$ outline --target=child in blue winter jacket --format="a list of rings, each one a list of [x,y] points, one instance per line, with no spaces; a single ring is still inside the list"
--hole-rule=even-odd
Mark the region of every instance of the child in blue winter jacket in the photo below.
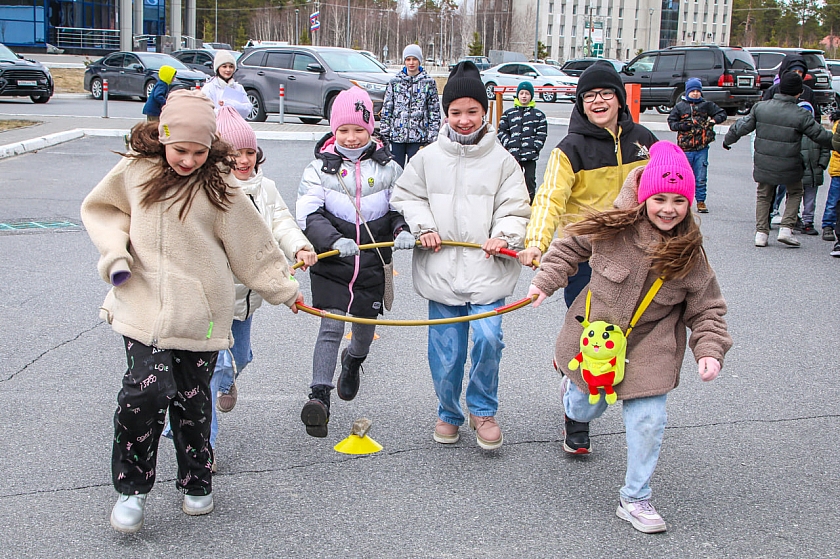
[[[544,146],[547,136],[547,120],[545,114],[535,106],[533,85],[529,82],[525,81],[519,83],[513,108],[507,110],[502,116],[499,125],[498,137],[500,142],[517,161],[524,172],[526,183],[531,202],[533,202],[536,190],[536,167],[540,152]]]
[[[158,71],[158,80],[153,89],[151,94],[147,99],[142,112],[147,116],[147,121],[158,121],[163,107],[166,103],[171,86],[177,72],[175,68],[164,64]]]

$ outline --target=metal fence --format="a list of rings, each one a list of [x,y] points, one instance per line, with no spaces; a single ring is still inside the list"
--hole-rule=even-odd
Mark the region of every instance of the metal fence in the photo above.
[[[66,48],[83,48],[109,50],[111,51],[120,49],[120,31],[109,29],[94,29],[62,27],[57,27],[53,29],[53,34],[51,42],[59,47]]]

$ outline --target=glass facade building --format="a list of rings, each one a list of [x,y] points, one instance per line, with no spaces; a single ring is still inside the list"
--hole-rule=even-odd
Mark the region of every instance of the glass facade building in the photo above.
[[[74,47],[110,49],[114,42],[100,39],[105,35],[100,31],[110,31],[116,34],[118,43],[118,0],[0,0],[0,43],[12,46],[39,47],[49,43],[61,47]],[[166,0],[134,0],[144,2],[143,34],[164,35],[166,23]]]

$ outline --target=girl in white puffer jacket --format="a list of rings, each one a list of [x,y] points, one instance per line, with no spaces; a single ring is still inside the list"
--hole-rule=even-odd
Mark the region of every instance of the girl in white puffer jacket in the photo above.
[[[233,107],[243,119],[248,117],[253,107],[243,87],[232,78],[236,70],[236,60],[231,52],[224,50],[219,50],[215,55],[213,64],[215,75],[201,88],[201,92],[210,98],[214,105],[217,117],[221,108],[225,106]]]

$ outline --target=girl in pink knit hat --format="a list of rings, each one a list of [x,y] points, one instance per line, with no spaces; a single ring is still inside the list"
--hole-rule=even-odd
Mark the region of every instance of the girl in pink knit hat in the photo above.
[[[394,183],[402,171],[379,139],[373,139],[374,121],[373,105],[367,93],[357,86],[340,93],[333,102],[330,119],[331,133],[324,136],[315,146],[315,158],[304,171],[299,190],[296,211],[298,223],[319,253],[338,249],[339,255],[319,261],[310,272],[313,305],[336,314],[351,314],[358,317],[375,318],[383,312],[385,281],[383,262],[391,261],[391,248],[360,252],[358,245],[393,241],[396,249],[414,248],[415,240],[402,216],[391,208],[390,201]],[[345,326],[344,322],[323,317],[314,350],[309,399],[302,409],[301,418],[310,437],[327,437],[330,412],[330,395],[334,387],[342,400],[353,400],[359,390],[361,366],[368,354],[376,326],[354,323],[350,345],[341,352],[341,370],[337,384],[333,383],[339,349]]]
[[[581,425],[602,416],[611,401],[621,400],[626,431],[627,468],[616,514],[642,533],[665,532],[666,524],[651,503],[650,480],[657,464],[666,422],[666,394],[678,385],[686,344],[691,347],[703,382],[717,378],[725,354],[732,345],[725,320],[726,304],[704,250],[699,226],[690,210],[695,188],[693,171],[680,147],[662,140],[651,147],[649,165],[635,169],[627,177],[612,210],[594,213],[565,228],[565,236],[551,242],[528,293],[537,296],[534,307],[568,283],[568,277],[575,274],[579,263],[589,260],[593,269],[589,289],[578,296],[569,309],[555,347],[555,363],[562,376],[560,395],[565,410],[564,450],[573,455],[588,455],[591,447],[587,431],[583,442]],[[627,335],[623,381],[616,372],[588,367],[587,361],[580,362],[584,352],[611,350],[616,346],[608,327],[596,335],[592,322],[603,321],[627,333],[632,319],[635,325]],[[615,384],[597,389],[600,374],[615,375]],[[607,479],[608,471],[592,475],[599,479]],[[643,301],[651,294],[652,298],[646,306]],[[687,339],[686,326],[692,331]]]

